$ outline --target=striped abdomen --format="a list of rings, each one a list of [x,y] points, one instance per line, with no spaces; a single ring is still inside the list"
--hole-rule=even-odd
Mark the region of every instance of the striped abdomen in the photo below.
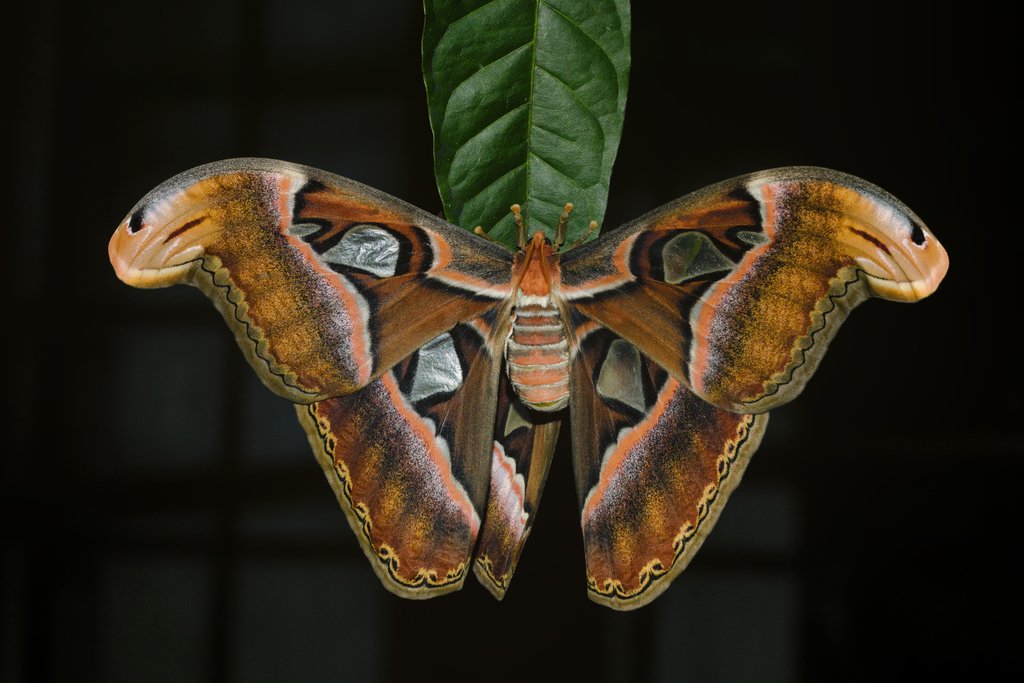
[[[542,411],[556,411],[566,406],[569,394],[568,373],[569,352],[562,322],[557,308],[531,304],[516,306],[511,335],[505,349],[508,374],[514,388],[522,401],[532,408]]]

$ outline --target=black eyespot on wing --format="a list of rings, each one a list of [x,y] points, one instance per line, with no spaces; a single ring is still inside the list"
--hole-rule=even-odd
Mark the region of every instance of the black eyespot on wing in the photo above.
[[[917,222],[912,222],[912,229],[911,238],[914,244],[918,246],[923,245],[926,239],[922,228]]]
[[[128,223],[128,234],[136,234],[142,227],[143,209],[139,209],[132,214]]]

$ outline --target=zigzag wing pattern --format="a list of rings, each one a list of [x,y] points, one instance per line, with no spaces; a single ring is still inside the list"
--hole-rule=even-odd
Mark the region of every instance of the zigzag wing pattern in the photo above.
[[[634,609],[657,597],[686,566],[711,529],[759,443],[767,421],[767,415],[738,414],[719,409],[703,401],[629,343],[606,329],[599,329],[582,338],[571,378],[571,414],[575,467],[586,556],[588,590],[591,599],[616,609]]]
[[[246,357],[269,388],[294,402],[306,403],[356,391],[444,331],[494,308],[510,291],[511,253],[392,197],[339,176],[299,165],[255,159],[238,159],[206,165],[172,178],[142,199],[111,239],[110,256],[120,278],[135,286],[154,287],[186,282],[202,289],[224,315]]]
[[[799,167],[762,172],[716,184],[669,204],[565,255],[562,264],[562,295],[580,311],[630,342],[709,403],[738,412],[763,412],[792,400],[802,390],[848,312],[869,296],[912,302],[930,294],[944,275],[949,262],[941,245],[908,208],[884,191],[857,178],[825,169]]]
[[[384,585],[393,592],[406,597],[425,598],[460,589],[468,572],[486,508],[491,468],[490,460],[499,362],[489,350],[489,323],[474,321],[440,335],[356,393],[295,407],[314,451],[364,551]]]

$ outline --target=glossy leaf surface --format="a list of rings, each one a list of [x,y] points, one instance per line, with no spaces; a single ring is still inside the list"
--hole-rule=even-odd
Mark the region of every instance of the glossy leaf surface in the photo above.
[[[630,15],[627,0],[499,0],[472,2],[427,0],[423,50],[423,67],[434,139],[435,173],[448,220],[469,230],[480,224],[495,239],[514,249],[516,230],[508,210],[511,203],[522,203],[528,231],[542,230],[552,238],[564,204],[571,201],[575,207],[569,227],[569,242],[584,234],[591,219],[601,223],[605,210],[611,169],[620,140],[629,68]]]

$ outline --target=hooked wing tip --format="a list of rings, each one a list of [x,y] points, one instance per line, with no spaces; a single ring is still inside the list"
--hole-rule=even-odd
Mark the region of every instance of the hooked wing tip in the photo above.
[[[929,230],[911,216],[907,216],[901,227],[893,233],[891,252],[877,259],[857,258],[858,263],[867,275],[873,295],[900,302],[914,302],[926,298],[935,292],[947,273],[949,266],[949,257],[944,247]]]
[[[143,210],[137,210],[125,218],[114,232],[108,244],[108,257],[117,277],[130,286],[141,288],[152,288],[165,287],[183,281],[195,265],[198,255],[198,246],[175,253],[160,237],[160,231],[144,222]]]

